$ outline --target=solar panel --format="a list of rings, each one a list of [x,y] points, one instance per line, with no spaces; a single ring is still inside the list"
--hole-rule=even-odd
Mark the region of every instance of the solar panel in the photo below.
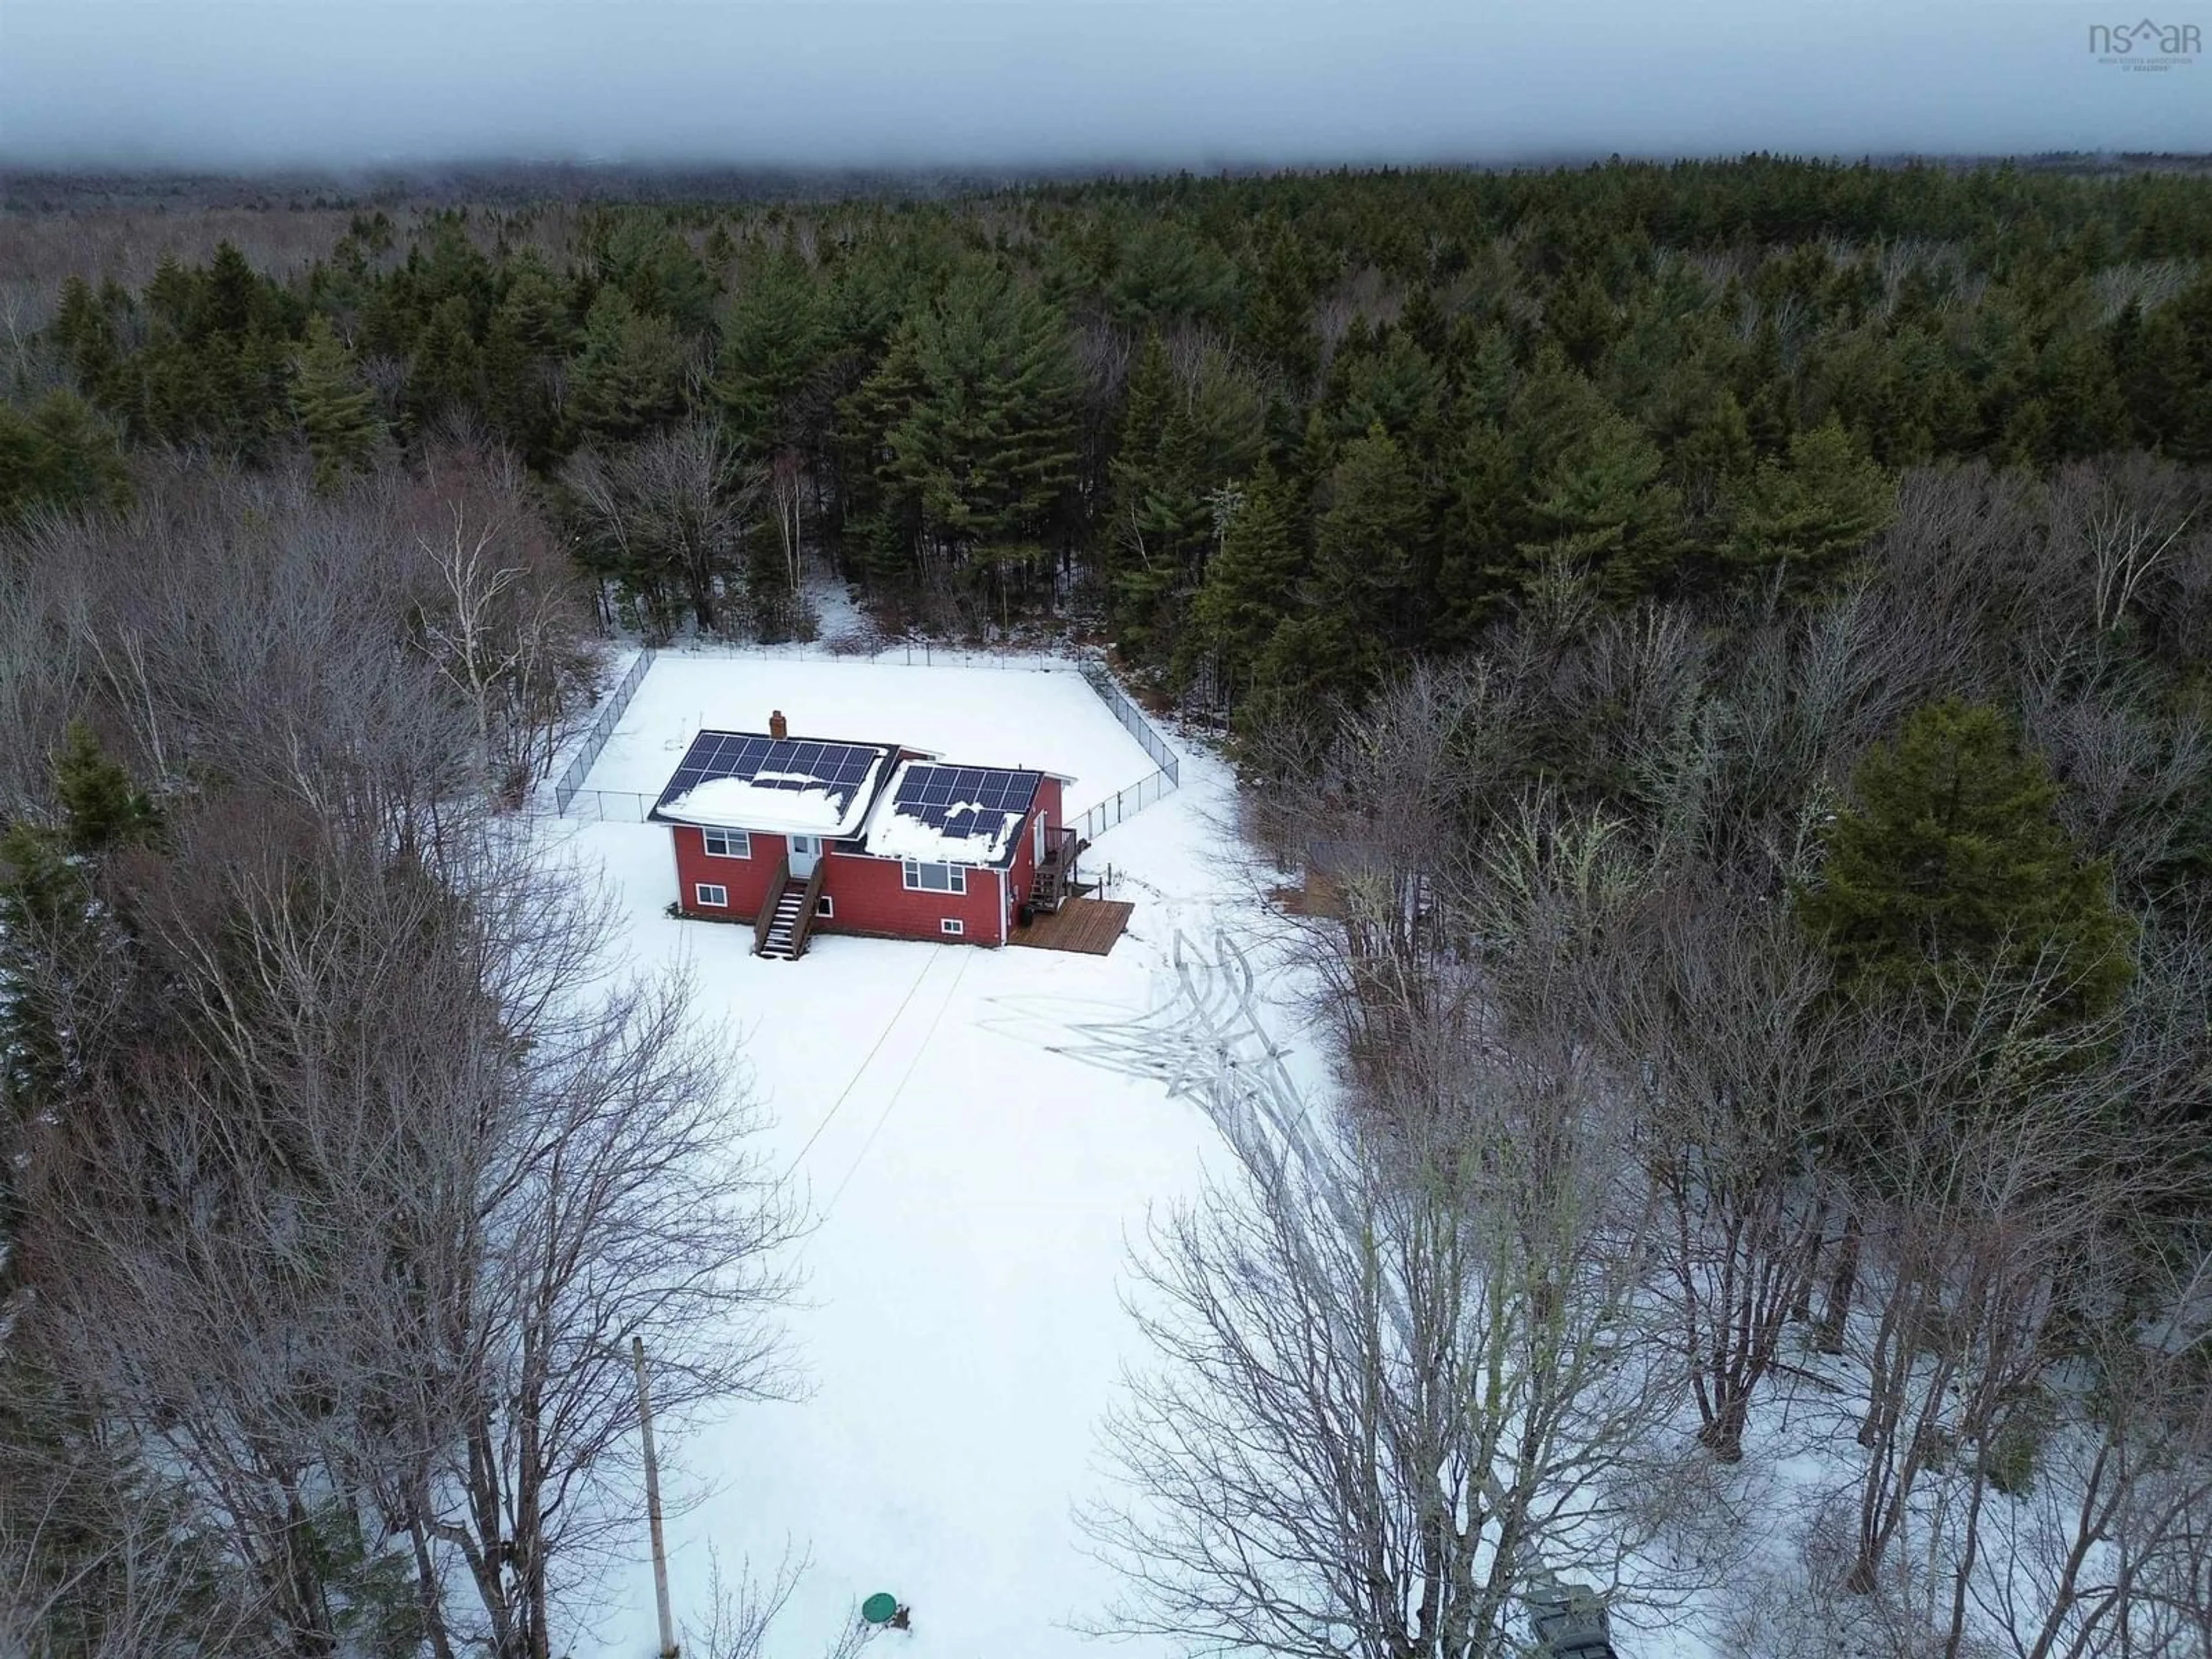
[[[1025,816],[1034,800],[1039,778],[1036,773],[1000,769],[913,764],[902,773],[893,801],[894,812],[927,824],[951,836],[996,832],[1002,827],[1005,815]]]
[[[738,779],[760,788],[794,792],[823,788],[834,795],[842,809],[889,751],[878,747],[707,731],[699,732],[660,797],[661,805],[679,798],[703,783],[723,779]]]

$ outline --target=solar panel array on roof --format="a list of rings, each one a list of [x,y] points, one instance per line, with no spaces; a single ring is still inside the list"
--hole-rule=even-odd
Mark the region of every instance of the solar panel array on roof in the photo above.
[[[1040,775],[1033,772],[960,767],[910,764],[899,780],[891,810],[955,836],[999,830],[1003,814],[1026,815],[1034,799]]]
[[[868,777],[871,768],[885,757],[885,750],[877,747],[735,733],[701,732],[661,795],[663,803],[681,798],[704,782],[732,778],[769,789],[830,791],[844,805]]]

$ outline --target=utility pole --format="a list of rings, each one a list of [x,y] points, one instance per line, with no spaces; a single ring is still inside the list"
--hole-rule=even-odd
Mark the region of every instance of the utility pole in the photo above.
[[[665,1559],[663,1523],[645,1352],[641,1336],[633,1336],[633,1356],[637,1385],[648,1522],[660,1642],[659,1659],[678,1659],[678,1650],[673,1631]]]

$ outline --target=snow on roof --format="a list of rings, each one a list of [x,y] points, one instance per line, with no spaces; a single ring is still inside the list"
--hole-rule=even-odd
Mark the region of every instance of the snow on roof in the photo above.
[[[1025,815],[1017,812],[993,812],[972,804],[961,808],[963,814],[942,828],[887,806],[866,836],[866,850],[874,856],[924,862],[994,865],[1002,861]]]
[[[984,866],[1006,863],[1016,837],[1035,800],[1041,774],[1024,769],[963,767],[908,760],[898,768],[866,836],[866,851],[877,857]]]
[[[826,787],[765,787],[757,782],[727,777],[707,781],[655,808],[658,817],[687,823],[775,833],[843,838],[854,835],[865,816],[869,797],[864,790],[846,796]]]
[[[894,752],[890,747],[740,732],[701,731],[649,816],[657,820],[780,834],[848,838],[860,832]]]

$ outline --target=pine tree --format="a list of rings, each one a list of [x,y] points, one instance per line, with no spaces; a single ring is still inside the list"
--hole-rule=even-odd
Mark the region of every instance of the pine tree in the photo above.
[[[311,321],[305,343],[297,354],[292,402],[313,459],[318,489],[333,489],[348,473],[368,467],[381,434],[381,423],[375,414],[374,393],[362,379],[351,353],[326,318],[319,314]]]
[[[1271,464],[1264,463],[1243,489],[1243,501],[1223,532],[1219,549],[1194,601],[1177,678],[1188,684],[1200,658],[1211,657],[1220,696],[1233,704],[1253,682],[1260,659],[1292,604],[1304,566],[1292,534],[1283,483]]]
[[[1414,599],[1427,520],[1425,495],[1401,446],[1378,426],[1347,446],[1330,476],[1327,503],[1316,519],[1312,589],[1313,607],[1367,635],[1402,647],[1415,644],[1419,631]]]
[[[96,297],[83,277],[73,276],[64,283],[51,331],[54,342],[62,349],[80,386],[97,398],[116,365],[119,352],[114,314],[106,295]]]
[[[0,525],[17,522],[38,508],[70,510],[124,505],[131,497],[129,475],[114,433],[78,398],[64,390],[49,393],[28,416],[0,403]]]
[[[955,275],[938,302],[917,319],[912,337],[913,362],[922,388],[910,410],[887,434],[893,474],[919,502],[927,534],[955,558],[983,552],[987,564],[1024,558],[1039,549],[1048,513],[1074,479],[1077,380],[1066,324],[1040,297],[996,267],[970,265]]]
[[[731,432],[743,444],[760,453],[793,441],[789,406],[822,362],[830,342],[826,308],[814,276],[799,259],[785,254],[767,259],[745,274],[720,316],[720,344],[713,389]]]
[[[1518,546],[1523,585],[1544,573],[1563,568],[1590,576],[1601,598],[1621,605],[1652,592],[1671,575],[1685,546],[1679,494],[1662,480],[1663,460],[1657,447],[1632,422],[1609,410],[1585,433],[1559,454],[1540,473],[1529,511],[1537,533]]]
[[[2111,899],[2107,869],[2082,857],[2053,814],[2059,791],[2039,757],[2023,751],[2008,721],[1995,709],[1953,699],[1923,708],[1908,720],[1896,741],[1869,751],[1853,776],[1853,805],[1833,822],[1820,884],[1798,894],[1800,915],[1832,955],[1845,981],[1888,992],[1932,993],[1960,974],[2022,976],[2043,963],[2071,984],[2062,1006],[2070,1014],[2094,1015],[2108,1009],[2130,979],[2130,923]]]
[[[586,442],[617,442],[635,438],[672,420],[683,408],[687,353],[675,330],[665,319],[641,313],[619,289],[602,289],[587,313],[581,347],[569,368],[569,413],[579,436]]]
[[[1764,581],[1778,575],[1788,587],[1804,591],[1824,584],[1893,518],[1896,508],[1896,481],[1875,462],[1862,456],[1840,424],[1833,419],[1790,439],[1787,461],[1764,461],[1743,485],[1733,507],[1725,556],[1741,575]]]

